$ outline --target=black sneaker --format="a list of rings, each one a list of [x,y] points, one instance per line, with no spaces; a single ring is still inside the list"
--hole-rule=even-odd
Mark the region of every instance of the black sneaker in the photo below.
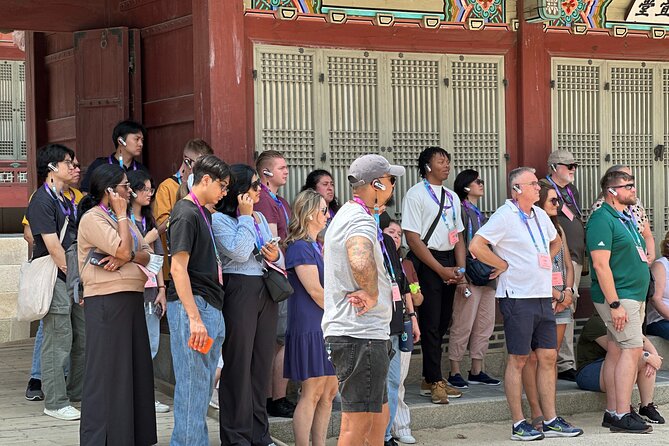
[[[277,400],[267,399],[267,411],[268,415],[275,417],[292,418],[295,410],[295,406],[291,403],[284,397]]]
[[[602,427],[606,428],[610,428],[611,427],[612,419],[615,417],[607,411],[604,412],[603,420],[601,424]]]
[[[641,407],[639,410],[639,414],[647,421],[651,423],[658,424],[665,424],[665,419],[661,416],[657,410],[657,406],[652,402],[645,406]]]
[[[398,445],[394,438],[389,439],[391,440],[385,440],[384,442],[384,446],[398,446]]]
[[[33,378],[29,380],[25,394],[25,398],[30,401],[44,401],[44,395],[41,389],[41,380]]]
[[[638,433],[650,433],[654,429],[650,426],[642,422],[640,422],[630,413],[626,414],[620,419],[616,416],[613,417],[611,421],[610,431],[613,432]]]
[[[463,378],[460,373],[455,373],[457,374],[452,375],[449,373],[448,383],[453,387],[459,389],[467,389],[468,387],[468,383]]]
[[[574,382],[576,381],[576,370],[572,369],[568,369],[557,374],[557,379],[569,381]]]
[[[491,386],[499,386],[501,383],[501,381],[497,379],[491,377],[482,371],[476,375],[472,375],[470,370],[468,377],[469,384],[481,384]]]

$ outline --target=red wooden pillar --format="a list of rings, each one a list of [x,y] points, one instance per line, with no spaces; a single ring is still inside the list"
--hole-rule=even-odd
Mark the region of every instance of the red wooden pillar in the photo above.
[[[195,114],[194,135],[208,141],[217,155],[229,163],[252,161],[252,151],[248,148],[247,133],[247,84],[250,74],[247,69],[245,46],[244,5],[243,1],[193,0],[193,18],[194,42],[193,42]]]
[[[519,165],[531,166],[537,168],[539,174],[545,172],[547,156],[551,151],[551,118],[550,95],[550,59],[546,50],[545,41],[545,34],[541,24],[530,24],[521,20],[518,44],[518,77],[519,81],[518,96],[518,121]],[[519,1],[519,12],[522,9]]]

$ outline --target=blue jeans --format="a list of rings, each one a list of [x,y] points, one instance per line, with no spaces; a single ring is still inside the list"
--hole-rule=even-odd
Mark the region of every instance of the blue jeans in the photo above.
[[[401,376],[401,357],[399,347],[399,335],[390,335],[390,339],[392,343],[392,347],[395,352],[390,361],[388,372],[388,403],[390,416],[389,418],[389,422],[386,429],[385,436],[386,441],[391,439],[391,429],[397,412],[398,402],[398,393]]]
[[[647,334],[661,337],[664,339],[669,340],[669,320],[662,319],[656,322],[647,325]]]
[[[43,322],[41,319],[39,325],[35,338],[35,339],[30,378],[33,379],[41,380],[41,354],[43,339]]]
[[[145,302],[144,305],[145,316],[150,345],[151,357],[153,360],[156,356],[158,351],[160,338],[160,319],[155,312],[156,305],[152,303]]]
[[[205,355],[189,348],[190,329],[189,318],[180,301],[167,302],[168,308],[167,313],[170,330],[171,351],[176,382],[174,394],[174,426],[170,446],[209,446],[209,439],[206,421],[207,411],[214,383],[215,372],[225,334],[225,326],[222,311],[210,306],[200,295],[194,297],[202,320],[210,337],[214,339],[213,348]]]

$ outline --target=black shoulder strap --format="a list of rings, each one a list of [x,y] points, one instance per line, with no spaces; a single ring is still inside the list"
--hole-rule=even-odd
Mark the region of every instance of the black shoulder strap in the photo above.
[[[423,243],[427,246],[430,239],[435,230],[438,223],[440,219],[442,214],[445,201],[446,193],[446,189],[442,185],[442,189],[441,200],[439,206],[439,210],[426,235],[423,239]]]

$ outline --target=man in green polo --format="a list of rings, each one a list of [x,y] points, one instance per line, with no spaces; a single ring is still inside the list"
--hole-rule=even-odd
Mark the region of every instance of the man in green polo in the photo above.
[[[602,207],[593,213],[586,227],[586,243],[591,259],[592,282],[591,293],[595,308],[607,326],[608,342],[604,380],[609,396],[615,394],[615,398],[607,398],[607,411],[611,416],[611,432],[648,433],[652,428],[630,412],[631,399],[638,363],[642,355],[643,337],[642,333],[643,307],[649,284],[649,272],[644,239],[639,235],[633,215],[629,213],[628,206],[636,203],[636,190],[633,176],[621,171],[607,173],[602,179],[600,185],[606,201]]]

